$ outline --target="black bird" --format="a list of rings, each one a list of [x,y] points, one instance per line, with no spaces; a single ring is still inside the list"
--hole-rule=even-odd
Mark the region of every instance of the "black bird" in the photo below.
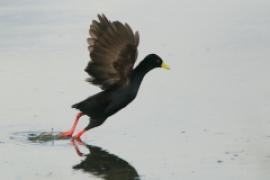
[[[126,106],[135,98],[142,81],[146,73],[155,68],[161,67],[169,70],[169,66],[163,62],[159,56],[155,54],[149,54],[138,64],[136,68],[133,68],[138,53],[137,49],[139,42],[139,32],[134,33],[127,23],[124,24],[118,21],[111,21],[107,19],[105,15],[98,15],[99,22],[95,20],[92,21],[89,33],[91,37],[87,39],[91,60],[88,64],[85,70],[91,77],[86,80],[89,82],[100,87],[103,91],[100,92],[72,106],[80,111],[77,115],[72,126],[71,130],[61,133],[65,137],[71,137],[81,116],[86,115],[90,117],[90,123],[82,130],[77,133],[76,138],[80,139],[81,135],[88,130],[101,125],[107,118]]]

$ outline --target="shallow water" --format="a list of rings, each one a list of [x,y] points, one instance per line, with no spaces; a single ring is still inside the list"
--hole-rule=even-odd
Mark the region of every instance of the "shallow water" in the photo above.
[[[15,141],[22,142],[29,145],[38,146],[49,146],[53,147],[62,146],[66,146],[67,143],[69,143],[69,148],[74,149],[74,154],[78,154],[77,155],[80,161],[72,166],[72,170],[79,171],[84,173],[89,174],[97,178],[110,179],[140,179],[139,175],[134,167],[123,159],[105,150],[100,147],[87,144],[85,142],[71,138],[64,138],[60,136],[59,132],[39,132],[16,132],[9,138]],[[51,171],[47,176],[51,176],[55,172]],[[24,179],[23,175],[22,177],[17,176]],[[36,177],[40,178],[37,174]],[[84,151],[80,150],[83,149]]]
[[[113,2],[90,0],[76,2],[57,0],[52,2],[25,0],[19,2],[15,1],[0,1],[0,80],[1,84],[0,103],[0,158],[1,178],[14,180],[25,179],[138,179],[146,180],[203,179],[268,180],[270,176],[270,92],[269,76],[270,40],[269,30],[270,26],[269,1],[246,1],[242,0],[218,2],[209,0],[205,1],[140,1],[133,2],[121,1]],[[86,133],[81,142],[49,136],[51,132],[56,133],[69,129],[76,112],[69,106],[100,90],[84,82],[87,75],[83,70],[89,60],[86,42],[89,25],[99,12],[103,12],[112,20],[116,19],[129,22],[132,28],[139,30],[141,36],[138,61],[142,59],[146,54],[154,52],[160,55],[171,67],[170,71],[156,70],[150,73],[144,80],[138,96],[132,104],[106,121],[104,125]],[[87,125],[88,119],[83,116],[77,131]],[[38,137],[35,141],[30,137]]]

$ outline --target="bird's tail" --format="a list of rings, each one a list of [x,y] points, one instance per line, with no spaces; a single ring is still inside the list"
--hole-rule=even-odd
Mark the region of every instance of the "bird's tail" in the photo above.
[[[77,104],[73,104],[71,107],[73,108],[80,109],[81,103],[75,103]]]

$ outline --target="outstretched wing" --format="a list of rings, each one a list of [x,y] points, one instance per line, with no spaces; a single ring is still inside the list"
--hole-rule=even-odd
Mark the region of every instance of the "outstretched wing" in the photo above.
[[[88,48],[90,52],[91,61],[88,64],[85,70],[91,77],[86,80],[93,84],[98,85],[103,89],[107,89],[115,85],[124,85],[128,84],[129,80],[129,76],[132,70],[137,57],[137,47],[139,43],[139,36],[138,32],[133,33],[132,29],[130,27],[127,23],[123,24],[117,20],[112,22],[107,19],[105,15],[98,15],[99,22],[94,19],[90,27],[90,38],[87,39],[89,45]]]

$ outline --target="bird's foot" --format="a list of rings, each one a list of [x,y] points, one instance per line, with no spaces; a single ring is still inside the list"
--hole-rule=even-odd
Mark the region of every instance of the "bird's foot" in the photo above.
[[[77,144],[81,145],[85,145],[86,144],[82,141],[80,137],[76,136],[72,137],[73,142],[75,142],[76,140]]]
[[[68,138],[72,137],[73,131],[71,130],[63,132],[62,133],[61,131],[60,136],[64,138]]]
[[[80,142],[78,143],[82,142],[81,137],[85,132],[85,130],[80,130],[82,131],[79,131],[77,135],[73,137],[73,138],[77,140],[77,142]]]

